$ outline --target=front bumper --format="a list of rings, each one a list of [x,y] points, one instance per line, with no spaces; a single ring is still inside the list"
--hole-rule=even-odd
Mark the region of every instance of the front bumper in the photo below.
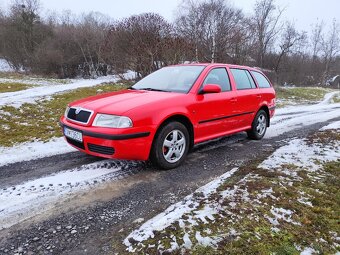
[[[96,127],[89,127],[75,124],[62,117],[60,120],[60,124],[64,135],[64,127],[77,131],[82,133],[83,141],[82,143],[71,139],[65,136],[66,140],[70,145],[83,152],[92,155],[107,158],[125,159],[132,160],[148,160],[154,134],[152,127],[132,128],[121,130]]]

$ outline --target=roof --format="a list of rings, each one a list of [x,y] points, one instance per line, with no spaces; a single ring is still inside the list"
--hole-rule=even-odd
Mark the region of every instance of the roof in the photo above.
[[[184,64],[172,65],[175,66],[198,66],[215,67],[226,66],[230,68],[239,68],[252,70],[257,71],[261,71],[261,69],[247,66],[231,64],[221,63],[187,63],[189,64]]]

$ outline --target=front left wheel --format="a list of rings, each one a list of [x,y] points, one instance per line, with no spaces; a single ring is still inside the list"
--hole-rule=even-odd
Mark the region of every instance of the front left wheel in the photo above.
[[[178,122],[170,122],[161,128],[155,137],[151,151],[150,159],[153,164],[163,169],[170,169],[178,167],[185,159],[188,153],[190,145],[189,134],[187,129],[182,123]]]

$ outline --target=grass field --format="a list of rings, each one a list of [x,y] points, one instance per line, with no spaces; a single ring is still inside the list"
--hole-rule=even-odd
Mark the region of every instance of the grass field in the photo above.
[[[11,92],[13,92],[23,90],[34,87],[34,85],[21,83],[13,82],[7,82],[3,83],[0,83],[0,93]]]

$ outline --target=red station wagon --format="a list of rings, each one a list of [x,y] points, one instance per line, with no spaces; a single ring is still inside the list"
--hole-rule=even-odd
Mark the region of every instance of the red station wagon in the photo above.
[[[137,160],[150,160],[160,168],[169,169],[179,166],[184,160],[189,151],[194,145],[205,141],[240,132],[246,131],[250,139],[262,139],[273,115],[275,110],[275,92],[272,85],[262,72],[256,69],[244,66],[221,64],[191,64],[165,67],[151,74],[138,82],[130,88],[122,91],[103,94],[83,99],[69,104],[64,115],[60,121],[66,141],[80,151],[99,157]]]

